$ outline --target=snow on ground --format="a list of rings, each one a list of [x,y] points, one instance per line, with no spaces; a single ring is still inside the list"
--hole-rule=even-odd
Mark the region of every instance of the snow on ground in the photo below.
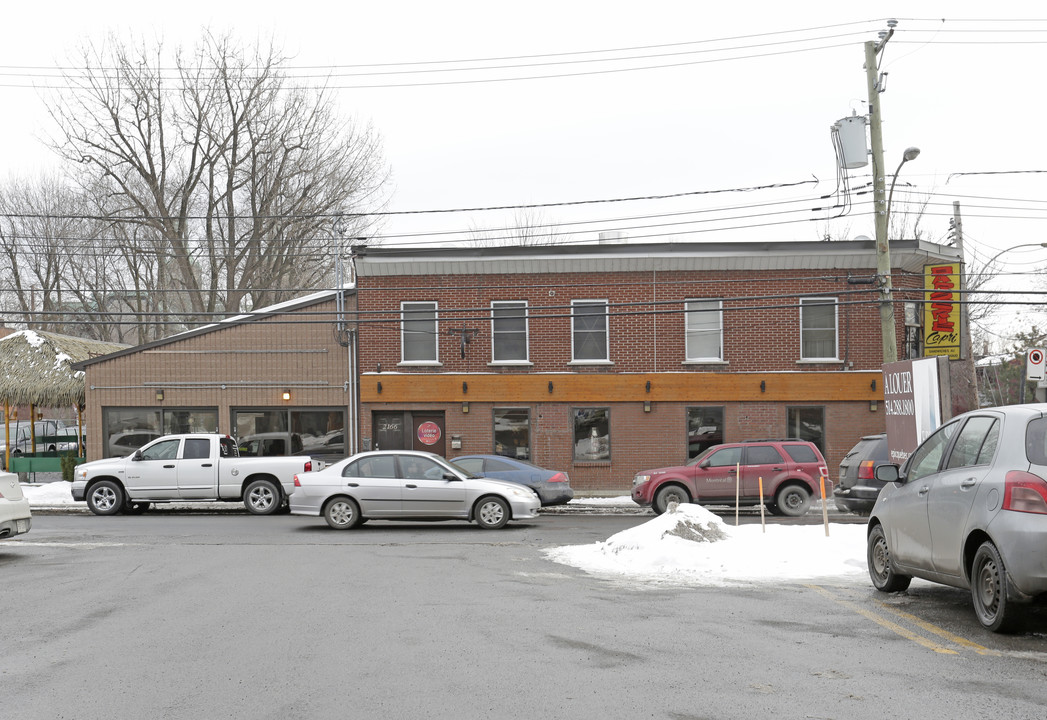
[[[764,529],[758,524],[735,526],[726,524],[716,515],[697,505],[684,504],[631,529],[617,533],[604,542],[581,546],[565,546],[547,550],[545,555],[554,561],[573,566],[599,576],[648,582],[722,586],[751,584],[756,582],[856,580],[867,576],[865,556],[865,525],[830,524],[827,538],[824,526],[769,525]]]
[[[39,484],[20,483],[21,487],[24,496],[29,499],[30,507],[74,504],[71,492],[71,483],[62,481]]]

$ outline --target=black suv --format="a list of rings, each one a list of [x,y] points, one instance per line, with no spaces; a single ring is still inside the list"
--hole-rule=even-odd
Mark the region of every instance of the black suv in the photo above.
[[[870,512],[884,483],[875,479],[875,470],[877,466],[890,464],[886,433],[864,436],[840,462],[838,482],[834,490],[835,505],[841,510],[865,514]]]

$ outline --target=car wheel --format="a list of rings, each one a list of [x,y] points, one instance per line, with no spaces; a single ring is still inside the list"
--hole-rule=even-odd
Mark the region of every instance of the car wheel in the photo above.
[[[986,541],[976,550],[971,571],[971,587],[973,603],[978,620],[985,628],[995,632],[1005,632],[1013,628],[1016,614],[1007,599],[1006,571],[1001,556],[993,543]]]
[[[798,517],[806,514],[810,506],[810,495],[809,491],[802,487],[797,485],[790,485],[780,489],[776,495],[775,502],[777,513],[785,516],[794,517]]]
[[[363,522],[357,503],[349,497],[339,497],[328,502],[324,509],[324,519],[331,528],[341,530],[349,529]]]
[[[505,526],[510,518],[510,511],[508,503],[502,498],[494,496],[488,496],[481,499],[478,503],[474,513],[477,524],[483,529],[499,529]]]
[[[107,516],[119,513],[123,507],[124,501],[124,494],[120,485],[114,481],[104,480],[93,485],[86,498],[88,507],[94,514]]]
[[[281,497],[279,489],[271,480],[255,480],[248,484],[244,493],[244,503],[246,508],[251,514],[260,515],[267,515],[275,513],[279,509],[281,502]]]
[[[898,592],[907,589],[911,581],[911,577],[896,573],[891,565],[889,548],[881,525],[877,525],[869,532],[867,550],[867,564],[871,580],[876,589],[885,592]]]
[[[150,502],[135,502],[129,499],[125,500],[122,510],[123,513],[131,515],[140,515],[146,512],[150,506]]]
[[[668,485],[659,489],[656,493],[652,507],[655,513],[660,515],[666,511],[670,503],[684,504],[690,502],[691,500],[686,490],[678,485]]]

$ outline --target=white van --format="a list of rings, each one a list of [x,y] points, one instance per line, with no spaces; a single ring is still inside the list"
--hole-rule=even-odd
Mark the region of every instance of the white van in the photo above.
[[[17,475],[10,473],[0,473],[0,540],[5,539],[28,532],[31,526],[31,513],[28,499],[23,495]]]

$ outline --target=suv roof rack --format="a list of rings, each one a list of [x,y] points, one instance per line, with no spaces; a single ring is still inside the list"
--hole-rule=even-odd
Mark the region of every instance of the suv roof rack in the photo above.
[[[761,439],[747,439],[740,442],[742,443],[774,442],[810,442],[799,438],[763,438]]]

